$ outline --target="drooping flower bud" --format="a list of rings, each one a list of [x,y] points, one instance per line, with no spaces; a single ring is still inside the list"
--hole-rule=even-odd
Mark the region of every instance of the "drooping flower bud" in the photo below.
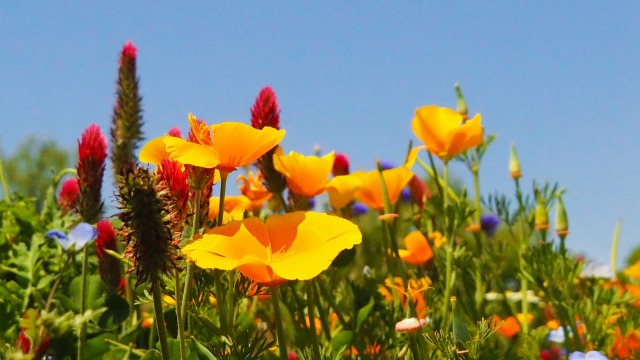
[[[535,191],[536,201],[535,218],[534,216],[535,224],[535,229],[540,230],[544,233],[549,227],[547,207],[539,191],[536,189]]]
[[[79,213],[84,221],[90,223],[95,223],[102,217],[103,207],[103,203],[101,197],[101,191],[107,153],[107,144],[105,136],[100,130],[98,125],[92,124],[84,131],[78,144],[78,157],[77,169],[79,192]]]
[[[511,148],[509,166],[510,175],[512,179],[516,180],[520,178],[522,175],[520,165],[515,149],[515,145],[513,144],[512,143]]]
[[[114,294],[119,291],[121,279],[120,266],[120,261],[107,253],[107,250],[117,252],[117,241],[116,232],[113,226],[109,220],[103,219],[98,222],[96,226],[98,234],[95,244],[98,261],[99,274],[104,284],[105,290],[108,294]]]
[[[264,87],[261,91],[256,100],[254,105],[251,109],[251,123],[253,128],[260,129],[269,126],[280,130],[279,121],[280,110],[277,103],[277,99],[274,90],[269,87]],[[271,193],[281,193],[286,187],[286,178],[279,172],[275,169],[273,161],[273,156],[277,148],[277,146],[261,156],[257,161],[257,166],[262,173],[265,186]]]
[[[120,174],[131,163],[135,161],[135,152],[138,146],[138,142],[143,139],[142,132],[142,119],[141,98],[139,94],[139,82],[136,71],[137,50],[130,40],[123,48],[119,62],[118,76],[116,93],[117,97],[112,117],[111,140],[112,149],[111,158],[114,170],[114,174]]]
[[[564,240],[564,238],[569,234],[568,227],[568,221],[567,214],[560,192],[557,195],[557,209],[555,222],[555,226],[556,232],[559,237]]]
[[[66,214],[73,211],[77,209],[79,197],[79,185],[78,178],[72,177],[67,179],[62,183],[59,195],[58,196],[58,204],[63,214]]]
[[[457,97],[457,110],[466,122],[468,118],[468,110],[466,102],[461,90],[459,83],[455,83],[454,85]]]
[[[335,153],[335,156],[332,171],[333,176],[347,175],[350,173],[349,164],[349,160],[346,154],[342,153]]]
[[[169,274],[175,267],[175,258],[177,250],[172,241],[172,235],[169,227],[170,220],[161,197],[158,196],[154,177],[148,171],[133,164],[130,169],[125,169],[119,178],[118,189],[118,197],[121,211],[118,216],[123,223],[121,234],[129,248],[124,252],[126,256],[133,259],[134,267],[129,270],[135,269],[137,279],[136,284],[145,283],[152,284],[162,274]]]
[[[420,209],[422,209],[426,200],[432,195],[422,179],[415,175],[414,175],[408,183],[409,189],[413,198]]]
[[[168,131],[167,135],[171,135],[170,136],[182,138],[182,135],[180,129],[177,127],[173,127]]]

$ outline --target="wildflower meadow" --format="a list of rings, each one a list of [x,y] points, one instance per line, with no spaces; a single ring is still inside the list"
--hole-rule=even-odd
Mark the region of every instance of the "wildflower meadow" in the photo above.
[[[0,359],[546,359],[640,359],[640,262],[618,272],[617,235],[612,238],[612,265],[597,269],[571,252],[570,206],[565,206],[561,184],[536,181],[517,157],[517,143],[504,157],[504,176],[513,179],[513,189],[506,193],[484,193],[479,169],[495,138],[490,120],[469,111],[460,85],[451,90],[451,104],[416,104],[415,116],[398,125],[412,129],[415,139],[407,139],[403,164],[388,164],[371,157],[369,169],[351,169],[348,154],[336,151],[301,154],[282,147],[280,141],[289,136],[275,90],[266,85],[247,108],[247,122],[216,122],[214,114],[199,114],[197,108],[159,138],[146,139],[141,104],[136,47],[129,41],[113,64],[117,64],[115,104],[109,130],[90,123],[78,137],[76,168],[59,169],[39,198],[15,192],[0,161],[3,196],[0,205]],[[452,181],[451,163],[462,163],[473,181],[470,190]],[[112,174],[114,193],[106,193],[106,173]]]

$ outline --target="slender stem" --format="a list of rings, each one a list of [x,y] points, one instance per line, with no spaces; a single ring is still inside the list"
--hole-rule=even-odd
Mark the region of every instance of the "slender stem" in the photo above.
[[[185,280],[182,296],[181,306],[180,310],[182,320],[187,319],[187,305],[190,301],[189,297],[190,293],[194,269],[194,263],[190,261],[187,261]],[[192,239],[199,230],[199,219],[200,201],[202,189],[197,189],[194,194],[193,205],[194,212],[193,217],[193,223],[191,235]]]
[[[474,185],[475,201],[475,216],[476,224],[480,224],[481,220],[481,210],[480,193],[479,176],[479,172],[476,164],[476,167],[474,167],[472,172],[473,176]]]
[[[154,307],[155,317],[155,321],[158,333],[162,355],[164,360],[170,360],[170,355],[168,346],[167,333],[164,318],[162,304],[162,293],[160,287],[160,282],[156,275],[154,276],[152,282],[152,288]]]
[[[138,349],[135,349],[131,348],[131,345],[126,345],[108,338],[105,338],[104,341],[109,344],[121,349],[129,351],[133,354],[139,357],[143,357],[145,354],[144,352]]]
[[[314,293],[314,296],[317,302],[316,305],[316,310],[317,308],[319,318],[325,320],[330,319],[321,303],[321,296],[317,287],[316,284],[318,280],[317,278],[312,280],[312,289]],[[331,332],[330,325],[328,321],[321,321],[321,327],[325,334],[327,340],[331,341]]]
[[[621,226],[621,221],[619,220],[616,225],[616,226],[612,243],[611,258],[611,266],[614,276],[615,277],[617,273],[617,256],[619,239]]]
[[[12,202],[11,201],[9,190],[8,183],[6,179],[3,166],[1,156],[0,159],[0,181],[3,191],[4,196],[4,200],[8,203]]]
[[[444,186],[443,186],[445,190],[443,193],[443,205],[445,212],[448,205],[448,191],[446,191],[449,187],[448,182],[448,161],[444,161],[443,170]]]
[[[184,323],[181,311],[181,296],[180,271],[176,266],[174,278],[175,290],[175,306],[176,314],[177,328],[180,350],[180,359],[185,360],[186,358],[185,342],[184,327]]]
[[[451,228],[449,222],[453,219],[447,219],[445,215],[446,223],[446,230],[447,242],[445,245],[445,251],[446,255],[445,262],[445,279],[444,300],[445,302],[449,301],[453,284],[452,274],[453,250],[453,234],[447,229]],[[448,181],[448,162],[446,159],[443,166],[444,189],[443,196],[443,207],[445,214],[447,213],[448,199],[448,191],[445,191],[449,188]],[[443,324],[448,324],[448,316],[449,306],[443,306],[442,308],[443,320],[442,318]]]
[[[217,226],[221,226],[223,224],[224,210],[224,205],[226,189],[226,184],[229,172],[220,171],[221,180],[220,181],[220,185],[221,185],[220,189],[218,217],[217,222]]]
[[[340,323],[344,328],[347,328],[348,324],[341,312],[334,299],[326,288],[324,284],[320,279],[316,283],[322,295],[329,305],[333,310],[337,316]]]
[[[522,316],[523,314],[522,329],[524,335],[528,334],[529,330],[528,314],[529,314],[528,288],[528,279],[524,276],[521,281],[522,303]]]
[[[280,360],[288,360],[288,355],[285,338],[284,334],[283,327],[282,317],[280,309],[280,291],[278,286],[276,286],[271,288],[272,292],[272,296],[276,325],[275,323],[276,328],[277,338],[278,343],[280,352]]]
[[[315,306],[316,308],[314,292],[312,288],[312,280],[307,280],[309,281],[305,281],[305,286],[307,294],[308,308],[308,315],[310,326],[312,341],[313,354],[315,359],[321,359],[320,350],[318,339],[318,335],[315,322]]]
[[[60,285],[63,275],[65,272],[69,264],[71,263],[72,257],[70,253],[67,253],[67,259],[64,264],[62,269],[61,269],[59,274],[54,283],[49,294],[45,307],[45,312],[49,312],[55,294],[59,285]]]
[[[286,199],[285,200],[284,196],[282,192],[280,192],[277,194],[280,201],[282,205],[284,212],[287,213],[289,212],[289,210]]]
[[[81,280],[81,288],[80,309],[80,313],[83,317],[86,310],[87,294],[88,260],[88,244],[85,244],[83,251],[83,260]],[[86,322],[83,320],[80,325],[78,340],[78,345],[77,349],[78,359],[83,359],[84,346],[86,335]]]
[[[417,339],[417,334],[413,333],[409,334],[408,333],[409,339],[409,345],[413,358],[413,360],[419,360],[420,358],[419,349]]]

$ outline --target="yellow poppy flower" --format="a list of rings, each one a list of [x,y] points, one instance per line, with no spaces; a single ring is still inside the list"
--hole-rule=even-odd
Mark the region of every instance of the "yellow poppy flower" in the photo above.
[[[425,236],[421,232],[416,230],[406,235],[403,240],[406,249],[400,249],[399,252],[400,258],[404,261],[416,265],[421,265],[430,260],[433,256],[433,252]]]
[[[246,196],[240,195],[242,196],[225,196],[223,223],[226,223],[232,220],[242,220],[244,216],[244,211],[250,208],[251,202]],[[209,201],[209,208],[208,219],[210,220],[217,219],[219,212],[220,197],[211,197]]]
[[[284,137],[285,131],[268,127],[258,130],[246,124],[235,122],[225,122],[211,126],[211,133],[203,127],[191,113],[189,119],[192,131],[198,142],[190,142],[180,138],[171,136],[164,136],[164,142],[171,158],[186,164],[207,168],[216,168],[223,172],[229,173],[239,167],[249,165],[278,144]]]
[[[329,200],[332,206],[336,209],[341,209],[354,199],[356,190],[362,185],[361,177],[355,174],[351,174],[347,175],[336,176],[329,180],[326,185],[325,188],[329,196]]]
[[[468,149],[480,145],[483,141],[483,129],[481,123],[481,115],[477,114],[470,120],[465,122],[460,114],[452,109],[431,105],[422,107],[416,110],[416,116],[412,122],[412,128],[414,133],[425,145],[430,152],[439,157],[445,162]]]
[[[384,207],[384,200],[382,192],[382,185],[380,175],[378,170],[374,170],[366,173],[356,173],[355,175],[360,177],[362,184],[355,192],[355,197],[369,207],[381,211]],[[400,167],[382,171],[390,203],[393,204],[397,201],[403,189],[408,183],[413,176],[412,171],[405,167]]]
[[[261,208],[264,203],[269,200],[272,196],[268,189],[265,188],[262,182],[263,177],[260,171],[257,172],[255,176],[249,170],[247,177],[240,175],[238,177],[236,183],[239,184],[241,194],[247,197],[251,202],[249,210],[253,211]]]
[[[306,156],[292,151],[287,155],[283,154],[280,147],[273,155],[274,166],[276,170],[284,175],[287,181],[287,186],[295,193],[307,197],[313,197],[322,193],[325,191],[325,186],[331,174],[335,156],[334,151],[322,157],[312,156]]]
[[[162,160],[169,159],[169,154],[166,150],[166,147],[164,143],[164,136],[155,138],[146,143],[140,150],[139,158],[140,162],[149,163],[160,166]]]
[[[207,234],[185,246],[182,251],[186,256],[200,267],[227,270],[235,268],[251,279],[264,285],[277,285],[289,280],[307,280],[313,278],[328,267],[334,259],[342,250],[350,248],[361,242],[362,236],[357,226],[349,221],[341,218],[321,213],[307,212],[295,212],[282,215],[274,215],[268,218],[265,224],[255,216],[241,221],[233,221],[227,224],[213,229]]]
[[[623,271],[626,276],[634,278],[640,280],[640,261],[638,261]]]

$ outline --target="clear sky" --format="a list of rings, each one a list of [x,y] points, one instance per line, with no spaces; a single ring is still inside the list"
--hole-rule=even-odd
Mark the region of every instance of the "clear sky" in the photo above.
[[[409,126],[416,108],[426,104],[455,107],[453,83],[460,82],[472,113],[481,112],[485,131],[499,136],[481,165],[482,194],[514,191],[507,169],[510,143],[516,144],[523,170],[523,184],[529,189],[533,180],[557,182],[568,191],[565,200],[571,226],[567,244],[572,249],[600,262],[608,262],[616,220],[623,219],[619,261],[640,242],[640,207],[637,135],[640,131],[638,101],[640,90],[640,3],[628,1],[610,3],[574,1],[443,2],[335,1],[145,2],[117,1],[103,2],[8,1],[0,9],[0,146],[6,154],[28,135],[51,138],[72,150],[83,129],[92,122],[108,132],[113,104],[118,53],[128,39],[138,47],[138,64],[147,138],[157,137],[176,125],[186,132],[189,111],[210,123],[228,120],[249,121],[249,110],[262,86],[273,86],[282,109],[281,124],[288,132],[282,145],[289,150],[311,154],[314,143],[326,152],[334,150],[349,154],[353,168],[372,169],[375,158],[401,163],[409,140],[416,140]],[[470,187],[471,177],[459,166],[453,168],[458,178]]]

